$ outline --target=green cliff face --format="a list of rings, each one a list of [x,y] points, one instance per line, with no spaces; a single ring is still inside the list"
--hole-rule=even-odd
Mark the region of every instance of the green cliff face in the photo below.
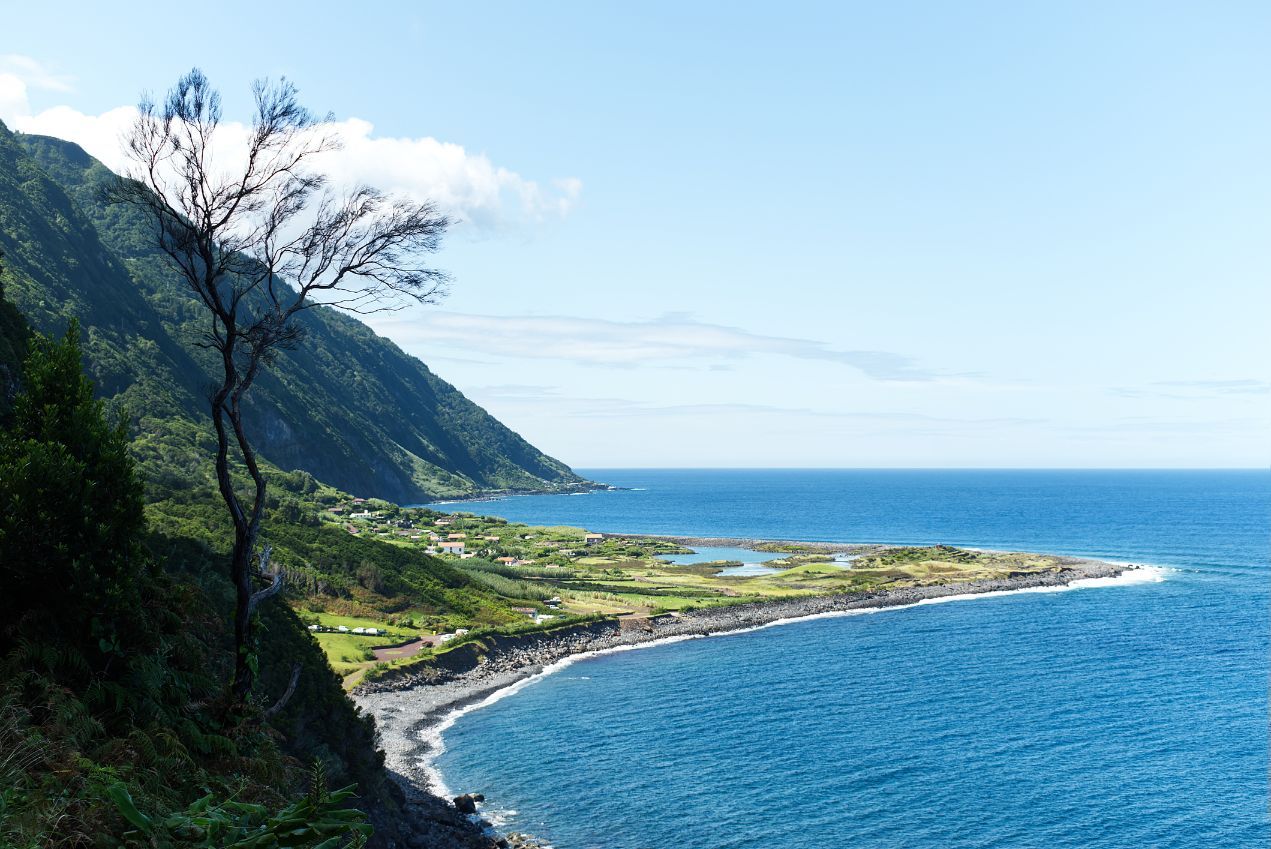
[[[211,358],[196,346],[206,323],[202,310],[154,246],[148,222],[134,209],[106,205],[101,192],[113,174],[74,144],[46,137],[13,134],[0,124],[0,246],[8,269],[6,295],[39,331],[60,334],[71,316],[81,320],[87,372],[112,407],[122,405],[133,418],[139,435],[135,448],[157,497],[207,479],[210,472],[205,393],[211,379]],[[297,350],[282,353],[272,370],[252,390],[249,423],[262,456],[279,469],[304,469],[323,481],[351,493],[404,503],[498,489],[547,491],[585,484],[568,467],[534,448],[408,354],[355,319],[327,308],[314,308],[301,318],[306,335]]]

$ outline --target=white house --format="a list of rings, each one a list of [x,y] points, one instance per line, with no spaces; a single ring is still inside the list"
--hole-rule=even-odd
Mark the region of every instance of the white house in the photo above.
[[[348,633],[350,629],[347,626],[341,625],[336,628],[339,633]]]
[[[598,544],[604,541],[604,535],[597,533],[588,533],[585,537],[585,543],[587,546]]]
[[[461,540],[449,540],[439,542],[437,546],[443,554],[448,554],[463,555],[465,548],[465,543]]]

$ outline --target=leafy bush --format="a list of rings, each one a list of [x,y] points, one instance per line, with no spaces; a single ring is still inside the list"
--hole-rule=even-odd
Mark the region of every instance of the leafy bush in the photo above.
[[[353,784],[331,793],[326,787],[325,774],[319,762],[315,762],[311,774],[310,790],[306,795],[271,815],[267,806],[230,799],[216,802],[211,794],[204,795],[185,810],[161,818],[144,814],[137,808],[126,786],[121,783],[111,785],[107,792],[121,814],[136,830],[123,834],[125,840],[150,847],[203,847],[219,849],[334,849],[364,846],[371,829],[363,812],[355,808],[340,808],[340,804],[354,796]]]

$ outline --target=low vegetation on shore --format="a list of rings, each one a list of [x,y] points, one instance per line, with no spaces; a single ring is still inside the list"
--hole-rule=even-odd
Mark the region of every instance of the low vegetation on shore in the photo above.
[[[442,606],[389,584],[371,563],[358,569],[356,581],[324,582],[323,589],[293,601],[332,665],[350,688],[389,669],[426,662],[471,640],[490,634],[524,634],[590,619],[639,619],[672,612],[795,598],[1001,579],[1062,569],[1064,558],[1032,554],[974,551],[944,545],[896,547],[772,541],[747,543],[767,556],[759,569],[728,559],[677,564],[667,558],[706,548],[693,540],[589,532],[584,528],[531,526],[466,512],[444,513],[431,509],[335,496],[318,511],[318,527],[376,543],[393,557],[423,558],[466,579],[465,606]]]

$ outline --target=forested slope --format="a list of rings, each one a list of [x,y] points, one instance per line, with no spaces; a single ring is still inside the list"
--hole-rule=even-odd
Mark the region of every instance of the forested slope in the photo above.
[[[59,333],[71,316],[79,319],[85,332],[84,351],[90,376],[112,407],[125,406],[138,431],[136,449],[156,495],[160,497],[207,473],[205,393],[213,362],[196,344],[207,326],[199,304],[178,280],[155,246],[149,226],[135,209],[107,204],[101,191],[114,175],[76,145],[52,138],[14,134],[0,124],[0,249],[7,254],[9,294],[37,331]],[[354,494],[407,502],[499,489],[554,490],[586,484],[566,466],[540,452],[409,355],[355,319],[327,308],[315,308],[302,315],[305,336],[298,349],[282,353],[273,369],[253,388],[248,419],[263,458],[281,470],[304,469],[327,483]]]

